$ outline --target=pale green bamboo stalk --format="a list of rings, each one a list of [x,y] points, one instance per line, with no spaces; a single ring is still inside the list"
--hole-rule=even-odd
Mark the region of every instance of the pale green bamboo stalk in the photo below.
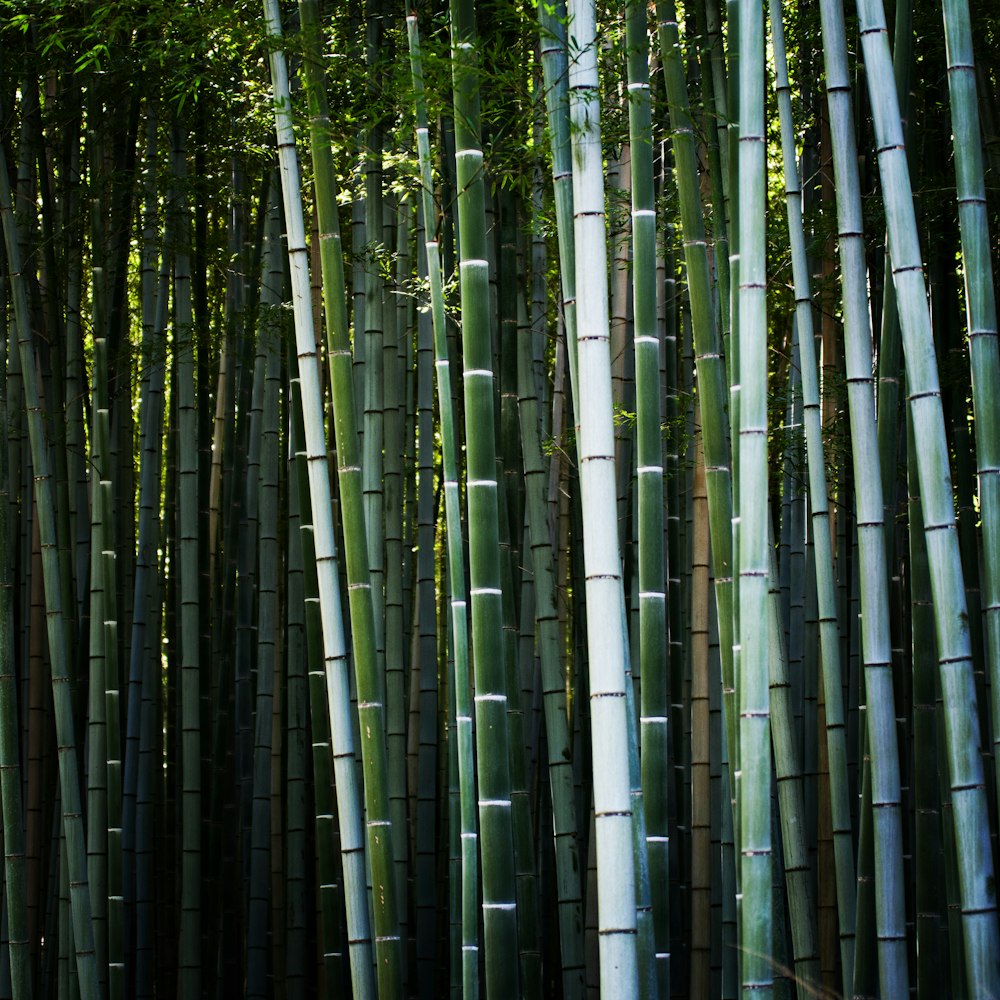
[[[935,615],[942,694],[945,708],[946,740],[961,894],[964,954],[970,991],[982,995],[1000,992],[1000,942],[979,727],[961,559],[958,546],[947,445],[910,180],[882,4],[876,0],[861,0],[859,7],[866,74],[868,78],[892,260],[914,433],[920,443],[917,460]]]
[[[473,709],[468,657],[468,627],[455,420],[454,420],[438,235],[431,222],[436,219],[419,33],[416,16],[407,17],[416,114],[416,133],[422,192],[422,207],[425,229],[425,253],[429,281],[438,405],[440,414],[443,485],[445,504],[447,561],[450,613],[450,643],[452,655],[456,729],[461,865],[461,990],[467,1000],[479,996],[478,895],[478,837],[476,829]]]
[[[830,124],[837,195],[837,212],[844,306],[844,329],[860,570],[860,596],[863,621],[861,636],[867,727],[871,764],[872,815],[875,857],[876,913],[881,988],[885,995],[900,995],[908,990],[902,849],[901,799],[888,610],[888,578],[883,527],[883,499],[877,447],[862,215],[842,8],[836,0],[822,0],[821,13]]]
[[[625,692],[625,639],[621,614],[621,569],[618,549],[607,287],[607,262],[595,10],[591,0],[572,0],[569,6],[571,30],[577,46],[569,70],[570,119],[573,160],[574,236],[576,252],[578,400],[587,402],[579,408],[580,489],[583,507],[590,707],[598,858],[598,909],[602,993],[628,999],[639,994],[639,973],[636,946],[635,874]]]
[[[293,306],[312,513],[327,689],[334,748],[335,772],[354,998],[358,1000],[375,997],[373,954],[369,921],[362,806],[354,755],[354,725],[336,560],[327,453],[315,336],[310,308],[309,279],[287,70],[283,51],[275,44],[269,52],[275,103],[275,115],[293,297]],[[383,848],[391,846],[391,838],[386,837],[372,878],[392,897],[391,863]],[[282,35],[278,0],[265,0],[264,11],[268,35],[277,42]],[[390,959],[399,945],[398,938],[383,945],[389,959],[386,971],[390,984],[400,971]],[[374,639],[374,622],[358,622],[354,634]],[[378,821],[380,837],[388,831],[388,820],[381,814],[368,819]],[[398,994],[398,977],[394,988],[387,983],[387,995]],[[354,539],[355,546],[365,538],[363,529]]]
[[[807,458],[822,671],[830,793],[831,824],[833,833],[843,991],[845,997],[851,990],[854,946],[855,874],[846,765],[847,760],[838,629],[819,392],[815,352],[812,301],[802,217],[802,199],[797,164],[791,98],[780,4],[772,1],[769,6],[782,148],[787,220],[792,259],[799,368],[802,383],[803,419]]]
[[[876,406],[878,442],[882,474],[883,492],[887,523],[891,523],[895,513],[898,482],[899,423],[900,419],[899,402],[902,377],[901,343],[894,285],[892,279],[891,258],[886,237],[884,251],[881,327],[878,351],[878,384]],[[913,60],[912,0],[901,0],[896,5],[893,50],[894,73],[899,93],[908,94]],[[895,540],[891,532],[887,532],[886,541],[891,561]],[[904,123],[905,132],[910,133],[908,124]]]
[[[758,4],[743,2],[739,12],[739,274],[738,365],[732,364],[740,390],[739,421],[739,592],[739,752],[741,779],[738,791],[741,908],[740,915],[741,980],[744,991],[753,990],[755,996],[769,997],[773,994],[774,914],[772,891],[770,708],[768,629],[761,626],[767,619],[770,527],[768,501],[767,331],[765,242],[766,142],[764,132],[764,45],[762,12]]]
[[[573,197],[568,88],[568,54],[566,5],[565,0],[557,0],[554,4],[539,4],[540,53],[550,145],[560,267],[559,271],[564,321],[567,335],[564,342],[568,349],[571,384],[576,385],[576,286],[573,217]]]
[[[943,4],[954,154],[968,326],[980,509],[983,527],[983,600],[993,728],[994,777],[1000,792],[1000,532],[1000,430],[995,402],[1000,396],[1000,362],[997,345],[997,310],[991,255],[971,21],[968,0],[946,0]]]
[[[401,996],[404,968],[396,887],[394,837],[389,802],[390,790],[387,760],[383,698],[384,684],[380,671],[377,581],[368,575],[371,534],[367,532],[357,429],[344,274],[331,147],[321,56],[318,10],[313,0],[299,3],[309,48],[306,66],[310,116],[310,137],[313,156],[328,358],[338,459],[338,480],[343,523],[363,769],[369,865],[371,869],[377,978],[381,998]],[[381,534],[377,524],[371,531]]]

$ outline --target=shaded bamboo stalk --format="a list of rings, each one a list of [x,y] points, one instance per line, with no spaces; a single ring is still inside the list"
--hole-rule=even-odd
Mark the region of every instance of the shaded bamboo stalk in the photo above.
[[[355,762],[351,697],[336,559],[327,454],[315,335],[313,330],[298,167],[291,116],[291,104],[284,53],[276,44],[270,51],[275,116],[293,298],[293,307],[313,524],[328,702],[334,747],[334,764],[344,877],[353,992],[357,999],[375,997],[373,951],[369,920],[362,805]],[[264,9],[268,32],[277,42],[281,36],[280,14],[276,0],[266,0]],[[378,876],[389,878],[389,868],[383,864]]]
[[[498,482],[494,430],[494,398],[490,314],[490,270],[487,254],[483,159],[480,137],[479,77],[474,4],[471,0],[451,0],[452,77],[455,100],[455,162],[458,200],[460,296],[461,300],[472,631],[472,658],[475,675],[475,717],[482,882],[483,936],[487,996],[492,1000],[517,993],[518,967],[511,958],[518,950],[514,851],[511,809],[510,752],[507,713],[508,704],[502,617]]]
[[[878,0],[864,0],[859,6],[866,71],[873,96],[872,106],[878,152],[878,163],[884,194],[914,435],[922,444],[916,453],[935,617],[942,694],[945,708],[946,741],[963,915],[963,940],[969,989],[985,995],[1000,989],[1000,943],[987,815],[970,639],[943,415],[908,168],[882,6]]]

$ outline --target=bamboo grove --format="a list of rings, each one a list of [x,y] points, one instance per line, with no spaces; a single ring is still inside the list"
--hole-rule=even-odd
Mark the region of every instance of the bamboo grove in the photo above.
[[[1000,259],[1000,14],[984,0],[708,0],[397,3],[314,0],[180,4],[0,1],[0,314],[5,319],[0,391],[0,767],[4,889],[0,914],[0,998],[477,998],[1000,997],[1000,945],[995,884],[1000,821],[1000,382],[996,298]]]

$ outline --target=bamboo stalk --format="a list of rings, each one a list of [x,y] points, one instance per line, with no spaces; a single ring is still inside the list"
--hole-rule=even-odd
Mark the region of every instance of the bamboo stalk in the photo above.
[[[616,508],[608,302],[605,278],[607,266],[595,10],[590,0],[573,0],[568,7],[576,45],[569,71],[570,122],[573,159],[574,237],[576,252],[578,399],[588,401],[578,412],[581,499],[583,508],[590,710],[592,731],[593,783],[598,869],[598,916],[600,935],[601,992],[626,998],[638,996],[640,975],[636,950],[635,871],[632,837],[632,811],[628,765],[628,725],[625,701],[625,642],[621,614],[622,591]]]

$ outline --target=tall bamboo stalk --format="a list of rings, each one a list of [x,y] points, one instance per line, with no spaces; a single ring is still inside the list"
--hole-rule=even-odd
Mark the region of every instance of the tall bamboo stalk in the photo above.
[[[878,0],[861,0],[859,12],[883,189],[914,433],[920,443],[917,458],[931,585],[934,598],[941,688],[945,707],[946,741],[962,904],[964,949],[969,988],[980,994],[1000,991],[1000,929],[998,925],[988,819],[969,632],[942,408],[908,168],[882,5]]]
[[[498,485],[496,479],[493,370],[490,324],[489,265],[487,258],[483,158],[480,137],[478,58],[476,51],[475,5],[471,0],[451,0],[452,77],[455,100],[455,160],[458,191],[460,289],[462,316],[463,378],[465,409],[473,664],[474,668],[479,819],[481,834],[483,920],[486,991],[491,1000],[517,993],[518,968],[512,959],[518,948],[513,835],[511,809],[506,670],[503,647]]]
[[[323,79],[319,54],[318,10],[308,1],[301,5],[309,46],[307,63],[312,153],[317,167],[315,178],[329,366],[338,457],[338,477],[343,521],[363,767],[368,853],[373,890],[376,967],[380,997],[399,996],[402,990],[403,968],[390,811],[382,680],[378,668],[375,584],[367,571],[371,549],[362,494],[362,474],[355,421],[354,388],[346,305],[346,294]],[[361,541],[368,537],[367,555]]]
[[[645,807],[651,885],[659,887],[667,882],[669,870],[668,785],[668,705],[666,593],[665,588],[663,461],[661,440],[660,355],[656,308],[656,224],[646,5],[633,1],[625,4],[632,184],[633,289],[638,497],[638,577],[641,752],[643,802]],[[670,962],[668,893],[655,891],[652,902],[658,990],[661,1000],[669,998]]]
[[[1000,524],[1000,434],[994,402],[1000,395],[1000,359],[997,347],[997,314],[994,278],[990,263],[990,242],[971,20],[967,0],[948,0],[943,6],[948,63],[948,75],[967,314],[979,488],[979,503],[984,529],[982,533],[984,580],[983,602],[991,698],[995,779],[1000,792],[1000,603],[1000,539],[995,526]]]
[[[799,368],[801,378],[813,544],[830,792],[830,810],[833,836],[843,991],[846,996],[852,984],[855,899],[854,866],[847,779],[841,668],[829,522],[827,484],[822,435],[820,401],[814,341],[813,310],[802,218],[802,200],[795,146],[795,136],[780,4],[769,4],[781,133],[788,230],[792,259]]]
[[[77,972],[82,989],[88,997],[100,997],[86,866],[86,851],[70,685],[68,637],[63,608],[54,518],[56,512],[50,468],[49,447],[46,439],[39,393],[39,381],[33,349],[26,291],[24,286],[19,237],[14,215],[6,158],[0,155],[0,205],[8,266],[10,271],[15,325],[34,476],[34,498],[42,556],[43,582],[47,612],[46,620],[58,747],[59,783],[63,835],[65,839]]]
[[[739,35],[739,185],[739,335],[738,382],[740,387],[739,458],[739,702],[739,734],[741,782],[737,792],[740,825],[741,959],[743,988],[764,997],[772,995],[773,969],[771,961],[775,945],[772,891],[770,718],[768,630],[761,623],[768,620],[769,520],[767,473],[768,437],[767,404],[767,329],[764,215],[765,211],[764,58],[763,19],[759,5],[744,2],[740,8]]]
[[[438,232],[434,227],[436,216],[419,30],[415,15],[407,18],[416,115],[416,129],[425,233],[424,247],[429,281],[438,407],[441,421],[441,441],[449,600],[449,627],[456,730],[454,737],[459,788],[460,866],[461,977],[462,993],[468,999],[479,995],[478,899],[478,838],[476,826],[473,709],[468,657],[468,627],[458,471],[457,438],[453,408]]]
[[[298,164],[296,156],[286,64],[283,51],[276,44],[269,52],[275,103],[275,117],[290,266],[302,409],[304,421],[328,697],[334,748],[335,774],[347,910],[353,992],[356,999],[375,997],[374,968],[369,920],[363,816],[354,756],[352,708],[336,559],[327,456],[317,352],[310,308],[308,265],[305,246]],[[372,875],[391,898],[392,889],[390,837],[383,838],[378,868]],[[281,37],[281,20],[276,0],[265,0],[264,10],[268,33],[277,42]],[[380,816],[368,818],[380,822],[378,834],[384,836],[388,822]],[[398,938],[384,944],[390,955],[399,945]],[[385,971],[391,978],[400,974],[390,963]],[[364,530],[353,539],[355,546],[365,540]],[[373,624],[367,635],[373,639]]]
[[[590,707],[598,858],[598,916],[600,932],[600,968],[602,992],[628,998],[638,995],[640,977],[636,950],[635,871],[632,837],[632,808],[629,790],[627,717],[625,701],[625,643],[621,614],[621,571],[618,542],[607,290],[605,280],[607,265],[595,9],[590,0],[573,0],[568,7],[575,45],[569,68],[570,118],[573,161],[574,233],[576,252],[578,399],[587,403],[579,408],[580,488],[583,507]]]

